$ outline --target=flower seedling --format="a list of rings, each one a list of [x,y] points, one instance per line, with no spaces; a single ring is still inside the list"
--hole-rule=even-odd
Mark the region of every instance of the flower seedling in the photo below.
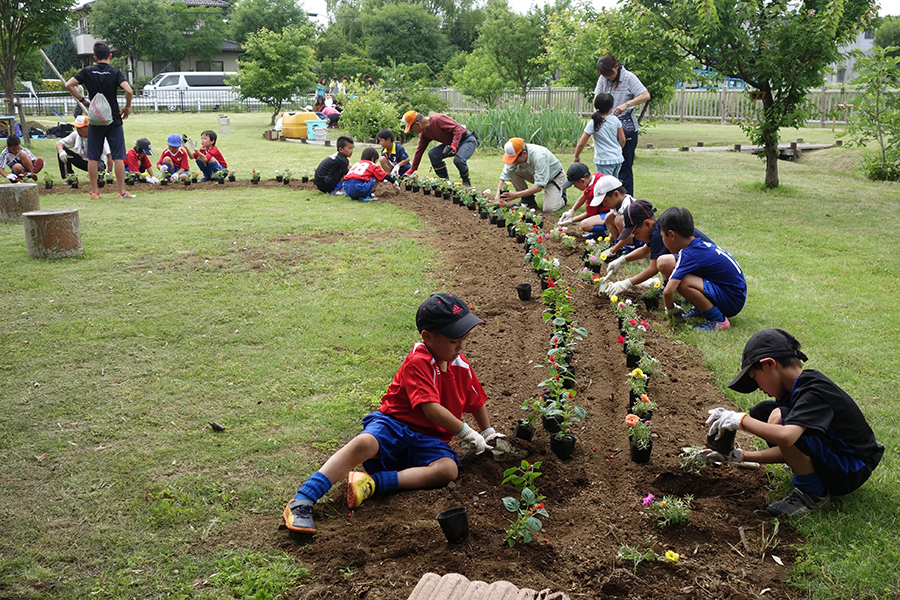
[[[519,539],[524,543],[530,543],[534,538],[534,534],[542,529],[542,523],[538,516],[549,517],[542,501],[544,497],[536,495],[532,489],[527,487],[522,490],[520,499],[509,497],[503,498],[504,507],[509,511],[515,514],[515,519],[509,521],[511,526],[506,532],[506,541],[509,547],[513,547]]]
[[[638,367],[629,373],[628,379],[629,387],[634,394],[639,396],[646,393],[646,389],[648,376]]]
[[[651,440],[650,435],[652,430],[651,421],[641,421],[637,415],[633,414],[628,414],[625,419],[625,423],[628,427],[628,435],[632,444],[639,450],[646,450],[650,445]]]
[[[671,525],[675,525],[689,522],[691,511],[690,504],[693,500],[693,496],[688,494],[681,498],[670,496],[666,496],[660,500],[654,500],[649,504],[650,514],[656,517],[658,526],[662,528]]]
[[[640,418],[642,418],[658,408],[657,404],[653,401],[645,394],[641,394],[638,400],[632,407],[632,412]]]
[[[698,474],[704,470],[709,464],[701,453],[705,449],[699,446],[692,446],[681,453],[680,458],[680,465],[682,469],[692,474]]]

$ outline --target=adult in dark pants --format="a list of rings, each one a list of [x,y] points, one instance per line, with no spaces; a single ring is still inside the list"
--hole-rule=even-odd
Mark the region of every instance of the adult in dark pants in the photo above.
[[[477,147],[477,138],[475,134],[448,116],[438,113],[424,116],[414,111],[407,111],[402,119],[406,132],[412,131],[420,136],[409,173],[410,175],[416,172],[424,152],[431,141],[437,141],[438,145],[427,153],[436,175],[443,179],[448,179],[449,175],[445,159],[452,156],[454,164],[458,170],[462,184],[467,187],[471,187],[467,161],[474,153]]]
[[[58,140],[55,145],[57,150],[60,175],[63,179],[74,172],[73,167],[88,172],[87,148],[88,126],[87,118],[83,115],[76,117],[73,125],[74,131],[65,137]],[[103,171],[108,167],[111,173],[113,165],[108,144],[104,143],[103,156],[107,159],[98,161],[98,170]]]
[[[98,174],[98,162],[102,157],[103,144],[108,142],[113,160],[119,198],[133,198],[134,196],[125,190],[125,172],[124,161],[126,153],[123,126],[123,120],[130,115],[133,92],[123,73],[110,65],[111,53],[109,46],[98,41],[93,48],[95,64],[84,68],[66,82],[66,89],[86,108],[90,106],[88,98],[80,94],[76,89],[79,84],[85,87],[92,100],[97,94],[102,94],[109,104],[112,114],[112,124],[99,126],[90,124],[88,128],[88,171],[91,182],[91,199],[99,199]],[[118,103],[117,94],[119,87],[125,91],[126,104],[120,111]]]
[[[600,93],[610,93],[614,99],[613,114],[621,120],[626,139],[625,145],[622,149],[624,160],[618,176],[629,194],[634,195],[633,166],[635,152],[638,142],[638,120],[634,107],[649,101],[651,96],[647,89],[635,74],[629,71],[612,55],[607,54],[599,59],[597,64],[598,78],[594,92],[595,96]]]

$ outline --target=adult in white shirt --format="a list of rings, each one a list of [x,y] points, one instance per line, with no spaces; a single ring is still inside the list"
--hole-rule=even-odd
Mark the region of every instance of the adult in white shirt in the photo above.
[[[88,124],[87,118],[83,115],[78,115],[73,123],[74,129],[72,133],[56,142],[60,175],[64,180],[68,174],[73,173],[73,166],[84,171],[88,171],[87,148]],[[98,172],[108,169],[111,173],[113,166],[110,149],[108,143],[104,141],[103,154],[107,159],[98,161]]]

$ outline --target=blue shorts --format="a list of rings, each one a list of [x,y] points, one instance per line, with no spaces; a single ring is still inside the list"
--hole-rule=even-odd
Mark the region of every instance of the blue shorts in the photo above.
[[[88,160],[98,161],[106,158],[103,154],[103,144],[104,140],[108,142],[111,156],[113,160],[124,160],[127,152],[125,145],[124,132],[122,124],[116,124],[105,126],[96,126],[89,123],[88,130],[88,135],[87,156]]]
[[[401,421],[377,411],[365,416],[362,421],[363,432],[374,436],[379,445],[379,457],[365,461],[362,466],[369,473],[388,471],[399,471],[414,467],[426,466],[442,458],[451,458],[459,465],[459,458],[456,452],[445,442],[433,436],[414,431]]]
[[[741,311],[746,301],[746,294],[737,295],[718,286],[708,280],[703,279],[703,292],[718,309],[722,312],[725,317],[732,317]]]
[[[346,195],[355,200],[359,200],[371,196],[377,182],[375,178],[367,181],[359,180],[344,180],[343,189]]]

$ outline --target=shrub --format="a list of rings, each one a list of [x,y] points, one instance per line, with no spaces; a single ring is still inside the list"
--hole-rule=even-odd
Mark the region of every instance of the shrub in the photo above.
[[[383,92],[376,90],[361,89],[355,90],[356,96],[347,100],[340,118],[341,125],[353,139],[364,142],[374,137],[380,129],[387,128],[397,131],[400,121],[400,114],[399,109],[385,98]]]
[[[883,161],[881,152],[875,151],[864,153],[862,169],[868,179],[879,181],[900,181],[900,152],[896,151],[892,152],[886,152]]]
[[[479,145],[501,149],[511,137],[521,137],[528,143],[538,144],[553,150],[572,147],[583,131],[585,122],[578,114],[569,111],[547,110],[539,111],[523,106],[512,108],[493,109],[467,117],[467,127],[478,135]]]

